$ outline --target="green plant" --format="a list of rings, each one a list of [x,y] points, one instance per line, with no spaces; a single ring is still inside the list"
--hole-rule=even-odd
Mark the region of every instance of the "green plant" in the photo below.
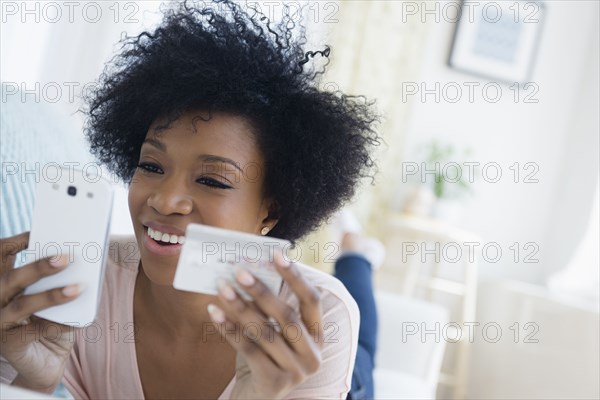
[[[426,178],[425,182],[430,185],[434,194],[438,199],[449,198],[458,198],[472,192],[471,183],[469,180],[469,174],[463,171],[464,164],[456,159],[456,148],[451,144],[442,145],[437,140],[433,140],[430,144],[426,146],[427,152],[426,160],[424,166],[427,172],[434,171],[434,177],[433,182],[429,182]],[[464,151],[465,156],[471,153],[470,148]]]

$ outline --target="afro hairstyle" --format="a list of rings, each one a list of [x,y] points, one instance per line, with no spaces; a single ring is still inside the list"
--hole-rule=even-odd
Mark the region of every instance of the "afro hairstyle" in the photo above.
[[[142,144],[152,122],[165,117],[168,125],[188,111],[228,112],[247,118],[255,128],[257,143],[265,159],[264,192],[275,200],[278,222],[269,235],[294,242],[313,230],[353,197],[359,181],[368,176],[373,183],[376,167],[372,151],[381,141],[374,127],[381,117],[373,110],[375,102],[360,96],[349,96],[338,90],[321,90],[318,86],[329,60],[331,50],[328,45],[319,51],[305,51],[306,39],[305,28],[286,6],[282,20],[275,25],[257,9],[245,9],[230,0],[215,0],[208,3],[187,1],[163,10],[163,21],[151,32],[146,31],[136,36],[124,36],[121,40],[121,51],[107,63],[95,87],[86,94],[86,123],[84,129],[92,154],[116,176],[129,184],[138,164]]]

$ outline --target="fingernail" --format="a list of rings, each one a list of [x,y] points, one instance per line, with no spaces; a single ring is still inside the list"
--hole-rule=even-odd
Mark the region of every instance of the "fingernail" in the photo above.
[[[220,308],[215,305],[211,303],[212,304],[208,304],[207,309],[212,320],[217,323],[221,323],[225,321],[225,317],[223,312]]]
[[[59,255],[61,256],[56,256],[51,258],[50,260],[50,264],[52,267],[59,268],[64,267],[69,264],[68,263],[68,255]]]
[[[238,282],[246,286],[250,286],[254,284],[255,282],[255,278],[246,270],[242,268],[239,268],[236,272],[236,278]]]
[[[70,297],[74,296],[80,293],[81,291],[81,287],[79,284],[76,284],[67,286],[64,288],[62,290],[63,295]]]
[[[225,281],[221,281],[219,284],[219,290],[222,295],[228,300],[233,301],[231,300],[235,300],[236,296],[234,289],[227,283]]]
[[[290,263],[288,259],[281,254],[280,253],[276,253],[275,257],[277,257],[276,263],[283,268],[288,268],[290,265]]]

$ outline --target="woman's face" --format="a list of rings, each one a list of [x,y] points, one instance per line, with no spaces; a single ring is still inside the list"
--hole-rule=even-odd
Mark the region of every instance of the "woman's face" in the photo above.
[[[148,226],[161,233],[172,242],[184,235],[188,223],[198,223],[257,234],[266,226],[271,229],[277,221],[269,217],[270,200],[263,196],[263,187],[265,164],[262,155],[257,146],[251,125],[242,117],[224,113],[212,113],[211,118],[206,122],[207,113],[198,111],[186,113],[166,129],[156,130],[162,121],[155,121],[149,129],[141,149],[139,165],[134,174],[129,189],[129,205],[144,271],[154,283],[166,285],[172,284],[181,245],[156,241],[148,236]]]

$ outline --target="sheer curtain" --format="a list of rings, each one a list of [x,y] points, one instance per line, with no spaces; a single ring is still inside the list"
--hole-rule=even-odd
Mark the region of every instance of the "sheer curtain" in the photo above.
[[[566,268],[552,275],[548,280],[548,287],[556,294],[569,296],[575,300],[582,302],[595,308],[600,312],[600,257],[599,253],[600,233],[600,199],[599,194],[600,182],[597,182],[594,200],[590,214],[589,224],[583,237],[572,259]]]
[[[411,99],[402,101],[402,82],[417,81],[431,24],[421,23],[420,18],[410,18],[402,21],[404,1],[386,1],[382,0],[362,1],[347,0],[328,4],[335,4],[335,9],[331,6],[321,17],[322,23],[315,28],[321,42],[331,45],[331,60],[320,86],[327,90],[341,89],[346,94],[366,96],[369,100],[376,99],[378,110],[384,117],[378,131],[386,141],[377,152],[379,173],[376,177],[376,186],[371,186],[369,179],[361,185],[350,208],[356,215],[370,235],[381,236],[383,223],[393,211],[394,191],[398,181],[398,173],[401,169],[401,158],[404,141],[404,131],[412,105]],[[303,254],[302,261],[325,271],[331,271],[331,262],[326,261],[332,248],[328,243],[335,240],[333,233],[326,225],[307,237],[300,244]],[[314,13],[309,15],[314,19]]]
[[[377,153],[380,171],[375,188],[366,181],[356,198],[356,202],[352,208],[373,234],[378,235],[378,229],[391,211],[391,206],[397,174],[400,169],[401,157],[404,141],[403,131],[406,125],[411,108],[411,101],[402,101],[402,83],[408,81],[417,81],[426,41],[431,25],[422,23],[419,18],[409,18],[403,21],[403,1],[343,1],[339,3],[338,23],[330,25],[329,38],[331,39],[333,60],[326,78],[349,94],[366,96],[370,99],[376,99],[379,112],[385,115],[379,130],[385,141]]]

